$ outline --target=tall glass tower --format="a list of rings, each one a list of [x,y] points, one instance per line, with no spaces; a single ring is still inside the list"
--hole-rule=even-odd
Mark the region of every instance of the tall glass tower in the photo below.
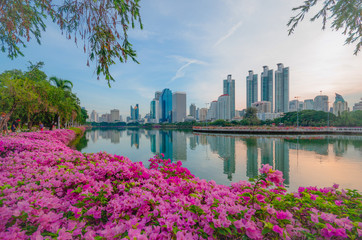
[[[263,71],[261,74],[261,101],[267,101],[271,102],[271,112],[273,112],[273,70],[269,70],[268,66],[263,66]]]
[[[251,107],[251,104],[258,101],[258,83],[257,78],[258,80],[258,76],[257,74],[253,74],[253,70],[249,70],[249,74],[246,78],[247,99],[247,107]]]
[[[289,104],[289,67],[284,68],[283,64],[279,63],[278,65],[277,63],[278,69],[275,73],[275,111],[276,113],[281,112],[288,112]]]
[[[161,95],[160,97],[160,101],[161,117],[160,122],[167,122],[171,123],[172,121],[172,92],[169,88],[163,90]]]
[[[230,98],[230,116],[232,120],[235,116],[235,80],[233,79],[231,79],[231,74],[229,74],[225,80],[223,82],[223,94],[228,94]]]

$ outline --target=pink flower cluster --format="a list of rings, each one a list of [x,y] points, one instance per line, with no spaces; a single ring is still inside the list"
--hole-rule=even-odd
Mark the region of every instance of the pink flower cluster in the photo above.
[[[282,174],[266,165],[259,171],[266,180],[262,185],[245,181],[234,183],[229,187],[194,177],[180,162],[175,163],[155,157],[150,160],[150,168],[145,168],[141,162],[132,162],[127,158],[102,152],[91,154],[83,154],[66,146],[75,136],[74,132],[69,130],[58,130],[33,133],[22,133],[0,138],[0,239],[182,239],[240,239],[246,236],[252,239],[299,239],[306,235],[324,239],[339,238],[362,237],[362,225],[359,216],[349,218],[344,214],[337,214],[337,209],[348,208],[351,202],[361,207],[361,202],[354,199],[346,192],[340,192],[335,188],[302,188],[298,193],[286,194],[282,184]],[[333,207],[319,207],[318,203]],[[312,194],[316,195],[315,200],[310,199]],[[308,202],[308,206],[303,205],[303,201]]]

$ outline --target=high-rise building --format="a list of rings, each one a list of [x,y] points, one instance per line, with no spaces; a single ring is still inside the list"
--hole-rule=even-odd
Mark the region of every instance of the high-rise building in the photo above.
[[[257,102],[254,102],[252,105],[253,108],[256,108],[258,113],[270,113],[271,111],[271,102],[267,101],[261,101]]]
[[[322,111],[327,112],[329,111],[328,96],[326,95],[319,95],[314,98],[314,110],[318,111]]]
[[[134,106],[136,107],[130,106],[130,110],[131,120],[136,121],[138,121],[140,119],[139,112],[139,105],[137,104]]]
[[[299,103],[299,101],[297,100],[293,100],[289,101],[289,112],[293,112],[298,111]]]
[[[269,70],[268,66],[263,66],[263,71],[261,74],[261,101],[267,101],[271,103],[271,112],[273,112],[273,70]]]
[[[207,108],[201,108],[199,111],[199,120],[201,121],[205,121],[206,119],[207,114],[208,110]]]
[[[225,80],[223,82],[223,94],[225,94],[229,95],[230,103],[230,119],[234,118],[235,116],[235,80],[233,79],[231,74],[229,74]]]
[[[172,95],[172,122],[175,123],[179,122],[183,122],[186,116],[186,93],[184,92],[174,92]]]
[[[169,89],[164,89],[160,97],[160,108],[161,112],[160,116],[160,122],[169,122],[169,124],[172,120],[172,91]]]
[[[258,101],[258,76],[257,74],[253,74],[253,70],[249,70],[249,74],[246,78],[247,102],[247,107],[251,107],[251,104]]]
[[[159,100],[162,94],[162,92],[160,91],[156,91],[155,94],[155,99],[158,100]]]
[[[120,120],[120,114],[118,109],[114,109],[110,111],[111,118],[110,121],[113,122],[119,122]]]
[[[314,108],[314,100],[312,99],[308,99],[304,100],[303,110],[304,109],[305,110],[313,110]]]
[[[355,103],[355,105],[353,107],[353,111],[355,111],[362,110],[362,97],[361,100],[359,103]]]
[[[337,115],[337,116],[341,114],[342,112],[347,111],[348,111],[348,104],[343,98],[340,94],[335,93],[335,101],[333,105],[333,114]]]
[[[214,101],[210,103],[210,105],[209,110],[208,110],[206,119],[212,121],[217,119],[218,115],[218,102],[216,101]]]
[[[218,98],[217,105],[217,113],[218,111],[217,119],[229,120],[231,119],[230,102],[230,96],[227,94],[223,94]]]
[[[192,116],[196,119],[196,105],[195,104],[191,104],[189,108],[189,115]]]
[[[98,122],[99,118],[98,120],[98,113],[94,110],[93,110],[90,116],[91,123],[92,122]]]
[[[159,115],[160,117],[159,108],[159,100],[153,99],[150,104],[150,119],[152,123],[159,123]]]
[[[289,98],[289,67],[285,67],[285,69],[283,63],[279,63],[278,65],[277,63],[278,68],[275,72],[275,112],[288,112]]]

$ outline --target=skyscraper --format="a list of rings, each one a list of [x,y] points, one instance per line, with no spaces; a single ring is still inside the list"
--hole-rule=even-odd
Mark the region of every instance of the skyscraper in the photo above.
[[[306,110],[313,110],[314,108],[314,100],[312,99],[306,99],[304,102],[303,109]]]
[[[326,95],[319,95],[314,98],[314,110],[318,111],[322,111],[327,112],[329,111],[328,96]]]
[[[230,97],[228,94],[224,94],[219,97],[217,103],[217,117],[216,119],[230,120],[231,119],[230,102]]]
[[[130,109],[131,120],[136,121],[138,121],[140,117],[139,116],[139,106],[137,103],[134,108],[131,104]]]
[[[249,70],[249,74],[246,78],[247,100],[247,107],[251,107],[251,104],[258,101],[258,83],[257,78],[258,80],[258,76],[257,74],[253,74],[253,70]]]
[[[333,103],[333,113],[338,116],[339,115],[343,112],[346,111],[348,111],[348,104],[341,95],[336,93],[334,105]]]
[[[278,65],[277,63],[278,69],[275,73],[275,112],[288,112],[289,98],[289,67],[284,67],[282,63],[279,63]]]
[[[231,74],[229,74],[225,80],[223,82],[223,94],[228,94],[230,99],[230,119],[234,118],[235,116],[235,80],[233,79],[231,79]]]
[[[206,120],[216,120],[218,116],[218,106],[217,108],[218,102],[216,101],[212,101],[210,105],[208,112],[207,110]]]
[[[120,120],[120,114],[118,109],[114,109],[110,111],[111,115],[111,122],[119,122]]]
[[[151,122],[155,123],[159,123],[159,115],[160,117],[159,108],[159,100],[153,99],[150,104],[150,116]]]
[[[163,90],[161,95],[160,98],[160,108],[161,112],[160,117],[161,115],[160,122],[171,122],[172,120],[172,92],[171,90],[166,88],[166,89]]]
[[[273,70],[269,70],[268,66],[263,66],[263,71],[261,74],[261,101],[267,101],[271,103],[271,112],[273,112]]]
[[[176,92],[172,94],[172,122],[174,123],[179,122],[183,122],[185,117],[186,117],[186,93],[182,92]]]
[[[196,105],[195,104],[191,104],[189,110],[190,115],[189,113],[189,115],[193,116],[196,120]]]

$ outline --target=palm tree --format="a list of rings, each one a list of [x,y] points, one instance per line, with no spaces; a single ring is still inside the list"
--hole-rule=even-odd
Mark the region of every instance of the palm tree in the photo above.
[[[73,83],[71,81],[62,79],[60,78],[58,78],[54,76],[49,78],[49,81],[54,83],[56,87],[66,91],[71,91],[73,86]]]

